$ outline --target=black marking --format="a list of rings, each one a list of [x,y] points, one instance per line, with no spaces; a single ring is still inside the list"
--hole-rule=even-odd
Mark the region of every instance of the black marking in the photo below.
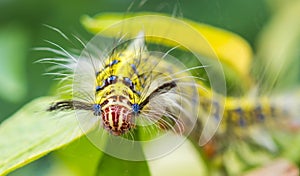
[[[144,83],[147,78],[147,77],[144,73],[142,74],[136,74],[138,78],[139,84],[140,84],[142,88],[146,88],[145,87]]]
[[[121,102],[124,102],[129,99],[125,97],[120,95],[119,98],[120,103]]]
[[[108,64],[104,66],[104,70],[103,68],[102,71],[97,71],[95,75],[98,76],[99,74],[107,68],[117,64],[121,61],[118,60],[114,60],[112,61]]]
[[[96,86],[96,92],[100,91],[101,90],[102,90],[109,85],[114,84],[118,81],[117,80],[118,77],[114,75],[111,75],[111,76],[104,80],[103,81],[101,86]]]
[[[212,106],[215,110],[213,115],[214,115],[215,120],[219,121],[220,119],[220,106],[218,102],[216,101],[211,102],[213,103],[213,106]]]
[[[243,127],[246,126],[246,123],[243,110],[241,109],[243,108],[238,107],[240,108],[238,108],[234,110],[235,112],[236,113],[237,113],[239,119],[238,122],[239,120],[239,125]]]
[[[117,76],[113,75],[111,76],[106,79],[108,83],[109,84],[113,84],[117,82]]]
[[[145,85],[141,83],[141,78],[142,78],[144,83],[146,79],[147,81],[147,75],[143,74],[140,75],[138,75],[139,79],[139,80],[141,84],[142,88],[145,88]]]
[[[47,111],[55,111],[72,110],[76,109],[83,110],[92,110],[93,112],[93,106],[94,105],[90,104],[84,102],[71,100],[65,100],[67,101],[63,101],[57,102],[53,105],[48,108]]]
[[[276,109],[277,108],[272,105],[270,107],[270,109],[271,117],[276,118],[278,114],[278,113]]]
[[[130,78],[124,77],[123,80],[123,84],[128,87],[136,94],[137,94],[139,97],[141,93],[135,89],[135,86],[133,82],[132,82]]]
[[[246,126],[246,122],[244,118],[241,116],[239,120],[239,124],[240,126],[245,127]]]
[[[122,90],[123,95],[128,96],[129,96],[128,92],[126,90]]]
[[[113,60],[108,66],[110,67],[120,62],[118,61],[120,60]]]
[[[259,121],[263,121],[264,120],[264,116],[262,111],[262,107],[261,106],[257,106],[254,110],[255,115]]]
[[[107,99],[112,99],[114,101],[112,102],[117,102],[118,100],[118,96],[114,95],[110,97]]]
[[[132,106],[132,103],[129,101],[127,101],[127,105],[130,106]]]
[[[103,107],[109,103],[109,100],[106,99],[102,104],[99,105],[102,107]]]
[[[129,78],[125,77],[123,79],[123,83],[127,86],[132,90],[134,90],[135,87],[133,83]]]
[[[136,75],[138,75],[137,69],[135,64],[131,64],[131,67]]]
[[[144,109],[142,108],[149,103],[150,99],[151,99],[159,95],[169,92],[171,89],[176,87],[177,86],[175,82],[173,81],[165,83],[154,90],[144,101],[140,103],[140,109]]]
[[[103,89],[102,86],[96,86],[96,92],[97,92]]]

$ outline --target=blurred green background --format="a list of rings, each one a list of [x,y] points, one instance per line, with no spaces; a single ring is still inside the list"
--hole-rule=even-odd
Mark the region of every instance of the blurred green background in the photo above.
[[[299,0],[177,0],[135,0],[75,0],[71,1],[51,0],[46,1],[34,0],[0,0],[0,116],[0,123],[9,117],[21,107],[37,97],[49,95],[55,83],[52,76],[43,76],[47,69],[46,65],[34,63],[38,59],[49,56],[48,52],[34,51],[32,48],[50,46],[43,40],[50,40],[68,49],[72,47],[64,38],[54,31],[44,26],[44,24],[56,27],[69,36],[75,35],[87,41],[93,36],[80,25],[80,17],[85,14],[92,16],[104,12],[138,12],[143,11],[162,12],[170,14],[174,14],[203,23],[210,24],[234,32],[247,40],[253,48],[254,56],[254,62],[258,68],[253,70],[254,75],[265,90],[270,91],[274,86],[279,87],[296,84],[300,82],[300,13],[300,5]],[[11,175],[31,175],[33,169],[35,175],[42,175],[52,158],[46,157],[32,163]]]
[[[62,45],[68,47],[65,40],[55,32],[42,25],[44,24],[51,25],[61,30],[69,36],[73,34],[83,39],[88,40],[92,35],[85,31],[80,23],[80,17],[85,14],[92,16],[102,12],[128,12],[147,11],[164,12],[170,14],[174,14],[200,22],[209,24],[229,30],[242,36],[255,48],[257,36],[269,19],[271,12],[270,7],[266,1],[260,0],[243,1],[239,0],[187,0],[183,1],[175,0],[166,0],[162,1],[158,0],[139,1],[125,0],[76,0],[70,1],[50,0],[46,1],[32,0],[0,0],[0,80],[1,84],[0,89],[0,121],[4,120],[29,101],[37,97],[48,95],[51,87],[55,83],[50,76],[42,76],[46,69],[45,65],[32,63],[40,58],[49,56],[49,53],[41,52],[31,50],[35,47],[39,47],[48,46],[44,40],[49,40]]]

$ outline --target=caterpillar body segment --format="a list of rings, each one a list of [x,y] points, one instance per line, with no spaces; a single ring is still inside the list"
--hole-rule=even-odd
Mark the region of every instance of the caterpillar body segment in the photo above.
[[[223,105],[224,110],[221,123],[212,139],[203,146],[204,152],[209,158],[218,160],[223,157],[225,152],[239,151],[241,147],[246,145],[254,150],[260,148],[261,151],[265,151],[274,155],[278,154],[280,151],[280,147],[278,147],[277,139],[273,136],[279,134],[294,135],[296,131],[299,131],[299,119],[295,110],[295,106],[290,105],[296,105],[295,98],[293,98],[293,102],[288,101],[288,96],[281,96],[276,98],[272,97],[224,97],[224,101],[215,101],[209,98],[209,94],[202,94],[200,96],[202,113],[200,113],[200,119],[202,119],[201,115],[207,116],[207,112],[213,112],[214,115]],[[199,131],[195,130],[198,134],[192,133],[192,139],[195,141],[199,141]],[[243,159],[247,160],[247,156],[239,156],[242,157],[246,157]],[[211,114],[210,119],[215,117]],[[227,158],[223,158],[225,163],[226,159]]]

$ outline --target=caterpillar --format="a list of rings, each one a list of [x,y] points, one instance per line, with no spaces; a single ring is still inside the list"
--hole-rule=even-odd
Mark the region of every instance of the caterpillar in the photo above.
[[[197,115],[199,107],[198,85],[196,84],[195,79],[200,79],[195,76],[191,75],[190,70],[200,69],[204,66],[197,66],[188,69],[180,62],[170,55],[168,53],[176,48],[171,48],[168,52],[149,51],[145,45],[145,37],[142,31],[137,36],[132,39],[126,40],[109,39],[98,36],[88,44],[84,44],[85,48],[80,55],[76,57],[64,50],[59,53],[68,58],[50,58],[41,59],[40,62],[49,63],[54,63],[59,67],[63,67],[62,72],[58,70],[50,74],[58,76],[62,76],[62,80],[68,82],[68,81],[73,83],[68,85],[67,92],[61,94],[67,94],[71,99],[64,99],[56,102],[50,106],[47,110],[51,112],[74,110],[82,129],[99,148],[115,156],[126,159],[135,160],[145,160],[142,154],[131,154],[126,151],[122,152],[117,148],[106,148],[106,143],[104,139],[107,134],[110,139],[109,142],[114,140],[124,146],[140,145],[138,140],[146,140],[146,142],[153,144],[162,139],[162,145],[167,147],[163,150],[149,154],[148,158],[155,158],[165,153],[175,149],[185,139],[177,139],[170,143],[171,136],[164,132],[169,131],[186,136],[191,132],[197,120]],[[145,131],[147,139],[142,139],[136,140],[137,133],[143,133],[136,130]],[[96,131],[95,136],[91,135],[91,131]]]
[[[149,133],[153,133],[153,127],[161,136],[169,131],[189,137],[201,145],[206,145],[213,135],[214,137],[212,141],[218,143],[213,147],[224,148],[232,138],[246,138],[259,139],[258,130],[268,126],[288,125],[296,115],[291,112],[292,107],[283,105],[282,99],[277,100],[261,97],[228,97],[217,93],[204,84],[201,77],[194,75],[190,72],[205,68],[205,64],[188,67],[170,54],[177,46],[163,52],[151,51],[146,45],[145,38],[154,36],[149,34],[145,26],[138,33],[128,34],[129,32],[116,39],[97,36],[89,44],[82,44],[85,48],[78,57],[72,54],[55,44],[61,51],[53,50],[64,58],[50,58],[41,59],[40,62],[51,62],[62,68],[62,72],[52,73],[62,77],[62,80],[71,80],[67,94],[72,93],[72,98],[58,101],[49,107],[48,111],[74,110],[84,131],[88,134],[91,126],[99,130],[104,129],[113,139],[118,138],[124,140],[123,136],[130,135],[133,142],[136,129],[149,128]],[[166,150],[157,152],[153,158],[157,157],[171,148],[178,145],[183,140],[169,143]],[[258,145],[263,145],[269,149],[274,150],[274,145],[265,141],[257,140]],[[115,154],[120,148],[107,152],[118,156],[122,153]],[[127,150],[125,156],[120,157],[128,159],[129,155]],[[97,136],[97,140],[102,137],[103,134]],[[297,107],[296,101],[291,103]],[[155,135],[151,140],[159,138]],[[219,153],[223,149],[216,149]],[[118,145],[125,143],[114,143]]]
[[[182,119],[175,113],[176,109],[186,116],[196,116],[182,107],[178,97],[188,105],[193,106],[187,99],[195,96],[197,90],[189,89],[193,91],[189,97],[188,93],[182,93],[182,91],[187,89],[181,85],[192,86],[194,85],[188,81],[188,77],[185,78],[184,72],[180,74],[180,69],[169,68],[171,65],[166,63],[168,56],[161,53],[147,52],[143,46],[143,35],[139,37],[123,51],[117,52],[115,47],[107,57],[98,59],[94,59],[84,64],[90,64],[95,68],[83,68],[79,64],[81,70],[77,73],[80,80],[80,87],[88,80],[82,79],[91,69],[94,75],[93,82],[88,83],[94,86],[90,99],[86,101],[85,97],[80,97],[85,95],[76,95],[77,100],[60,101],[49,107],[48,111],[65,110],[71,109],[92,111],[93,115],[101,117],[102,125],[109,133],[114,135],[119,136],[129,131],[135,127],[135,119],[146,117],[146,120],[155,122],[157,121],[165,128],[177,128],[182,133],[183,129]],[[157,107],[160,102],[167,102],[167,105]],[[162,119],[164,115],[171,123]],[[174,123],[175,127],[171,124]]]

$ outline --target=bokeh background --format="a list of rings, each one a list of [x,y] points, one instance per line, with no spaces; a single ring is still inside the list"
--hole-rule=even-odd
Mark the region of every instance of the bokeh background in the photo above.
[[[54,26],[69,35],[73,34],[87,40],[92,36],[85,31],[80,22],[81,16],[87,14],[91,16],[104,12],[124,12],[149,11],[164,12],[170,14],[178,14],[190,19],[209,24],[229,30],[242,36],[255,48],[255,44],[257,37],[264,26],[269,19],[271,14],[271,10],[269,6],[265,1],[259,0],[246,1],[234,0],[222,1],[224,0],[191,0],[183,1],[169,0],[161,1],[157,0],[141,1],[123,0],[88,0],[84,1],[80,0],[67,1],[53,0],[42,1],[36,0],[0,0],[0,80],[1,84],[0,89],[0,121],[2,121],[11,115],[23,105],[27,102],[37,97],[48,95],[51,87],[54,83],[49,76],[42,76],[46,69],[45,65],[33,63],[38,59],[50,55],[47,53],[33,51],[33,48],[38,47],[48,46],[44,40],[49,40],[65,46],[67,42],[55,32],[44,26],[44,24]]]
[[[83,39],[88,40],[93,36],[83,28],[80,22],[80,18],[84,15],[94,16],[99,13],[108,12],[132,12],[147,11],[162,12],[170,14],[175,14],[201,23],[205,23],[231,31],[239,35],[247,40],[253,49],[255,62],[256,61],[264,58],[267,62],[278,57],[286,57],[288,62],[286,68],[282,69],[281,74],[277,76],[279,80],[285,80],[279,87],[292,87],[296,85],[300,82],[299,70],[300,70],[300,23],[297,21],[300,17],[297,7],[288,7],[300,0],[288,0],[284,1],[278,0],[187,0],[142,0],[138,1],[126,0],[75,0],[71,1],[51,0],[39,1],[41,0],[0,0],[0,122],[8,118],[29,101],[41,96],[50,95],[56,82],[52,80],[51,76],[43,76],[47,68],[44,64],[33,63],[39,59],[49,55],[49,53],[38,51],[34,51],[33,48],[38,47],[49,46],[45,41],[46,39],[67,47],[71,45],[54,31],[44,26],[44,24],[56,27],[69,36],[74,35],[78,36]],[[32,164],[31,168],[39,168],[40,163],[44,168],[49,160],[46,158]],[[27,172],[31,174],[31,170],[26,168],[21,171],[16,171],[10,175],[22,175]],[[36,175],[42,175],[43,171],[34,169]],[[270,64],[271,68],[278,69],[277,65]],[[268,90],[273,89],[268,86]],[[286,65],[284,62],[280,65]]]

